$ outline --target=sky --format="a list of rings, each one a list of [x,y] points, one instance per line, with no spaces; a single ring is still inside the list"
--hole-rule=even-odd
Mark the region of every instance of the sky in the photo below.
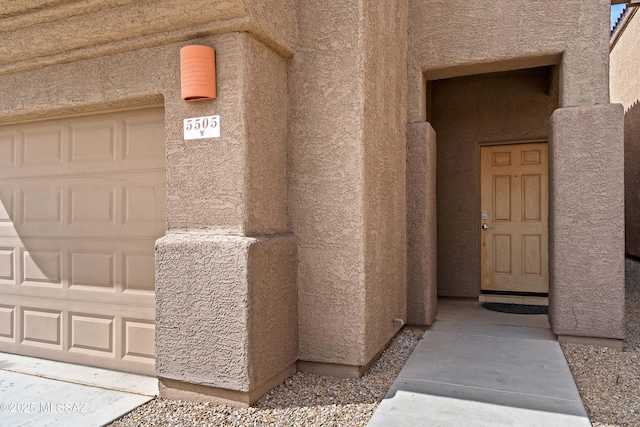
[[[624,6],[624,4],[619,4],[617,5],[612,5],[611,8],[611,26],[612,28]]]

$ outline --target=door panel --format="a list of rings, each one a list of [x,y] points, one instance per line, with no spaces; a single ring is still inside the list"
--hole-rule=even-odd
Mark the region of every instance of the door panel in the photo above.
[[[481,147],[481,210],[487,212],[487,220],[482,220],[481,237],[481,289],[494,291],[548,293],[548,202],[547,143],[542,143],[493,146]]]

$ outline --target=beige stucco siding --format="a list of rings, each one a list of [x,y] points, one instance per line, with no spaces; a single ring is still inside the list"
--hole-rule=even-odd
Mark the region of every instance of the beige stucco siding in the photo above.
[[[291,103],[289,122],[289,211],[293,231],[299,239],[299,343],[301,360],[358,366],[368,363],[400,324],[392,319],[404,319],[405,265],[404,186],[405,62],[406,6],[404,2],[387,1],[374,7],[343,0],[328,1],[307,1],[299,3],[299,52],[291,61],[289,88]]]
[[[631,9],[623,21],[623,30],[615,40],[615,44],[611,51],[611,78],[610,82],[612,102],[618,102],[623,104],[625,113],[625,232],[626,252],[640,258],[640,222],[637,217],[640,210],[640,60],[640,16],[635,9]]]
[[[624,323],[625,277],[624,242],[624,175],[622,106],[617,104],[557,109],[549,120],[550,182],[549,224],[550,234],[550,261],[549,316],[554,334],[624,339],[625,335]]]
[[[407,192],[407,320],[408,324],[430,325],[437,314],[437,228],[436,205],[436,132],[428,122],[415,122],[407,124],[407,180],[406,184]]]
[[[363,113],[364,123],[363,143],[364,147],[364,176],[365,272],[366,306],[365,329],[366,340],[365,353],[365,363],[377,354],[402,325],[393,319],[406,320],[406,110],[406,49],[408,8],[406,0],[389,0],[382,2],[364,2],[364,109]]]
[[[624,25],[628,19],[628,23],[624,28],[624,30],[617,39],[610,53],[610,77],[611,101],[617,103],[623,104],[625,111],[629,109],[640,100],[640,61],[637,59],[640,58],[640,15],[637,14],[637,9],[631,9],[623,23]]]
[[[74,2],[56,2],[52,5],[37,1],[20,2],[22,7],[15,7],[0,16],[0,73],[15,71],[109,54],[183,41],[194,38],[234,31],[247,31],[283,55],[291,56],[295,40],[295,0],[192,0],[187,2],[175,0],[82,0]]]
[[[289,79],[290,102],[288,156],[289,189],[289,213],[293,231],[299,240],[298,294],[299,308],[299,358],[303,360],[359,365],[363,362],[365,293],[363,287],[364,274],[363,211],[361,161],[363,154],[362,140],[363,54],[360,49],[361,37],[360,12],[356,3],[338,0],[314,0],[299,3],[299,28],[297,54],[292,58]]]
[[[503,71],[562,63],[560,75],[561,83],[560,106],[609,103],[608,76],[608,37],[610,0],[531,1],[525,0],[500,0],[487,2],[411,0],[410,5],[409,38],[409,121],[422,121],[426,118],[424,81],[488,72]]]

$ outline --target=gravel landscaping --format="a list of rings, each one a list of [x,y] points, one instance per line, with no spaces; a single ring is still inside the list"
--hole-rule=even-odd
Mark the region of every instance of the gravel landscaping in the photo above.
[[[341,379],[298,373],[264,396],[251,408],[235,408],[227,406],[164,400],[158,397],[109,425],[116,427],[133,426],[255,426],[364,426],[369,420],[422,335],[423,330],[404,328],[361,379]],[[593,426],[640,426],[640,263],[626,260],[626,311],[627,337],[624,347],[626,352],[618,352],[607,348],[574,344],[563,344],[562,348],[570,367]]]
[[[406,328],[396,335],[389,346],[361,379],[339,379],[300,373],[296,373],[282,384],[265,395],[251,408],[235,408],[227,406],[164,400],[157,398],[138,408],[110,425],[115,427],[134,426],[216,426],[284,426],[288,427],[319,426],[349,426],[360,427],[366,424],[390,387],[424,332],[418,329]]]
[[[562,348],[568,362],[593,426],[640,426],[640,263],[627,259],[626,264],[626,312],[627,336],[624,347],[626,352],[619,352],[606,348],[573,344],[563,344]]]

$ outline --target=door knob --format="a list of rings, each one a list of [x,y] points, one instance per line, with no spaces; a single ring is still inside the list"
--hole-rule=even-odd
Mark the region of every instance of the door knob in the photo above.
[[[482,225],[482,229],[485,230],[492,228],[494,227],[490,226],[489,226],[485,223],[483,224]]]

